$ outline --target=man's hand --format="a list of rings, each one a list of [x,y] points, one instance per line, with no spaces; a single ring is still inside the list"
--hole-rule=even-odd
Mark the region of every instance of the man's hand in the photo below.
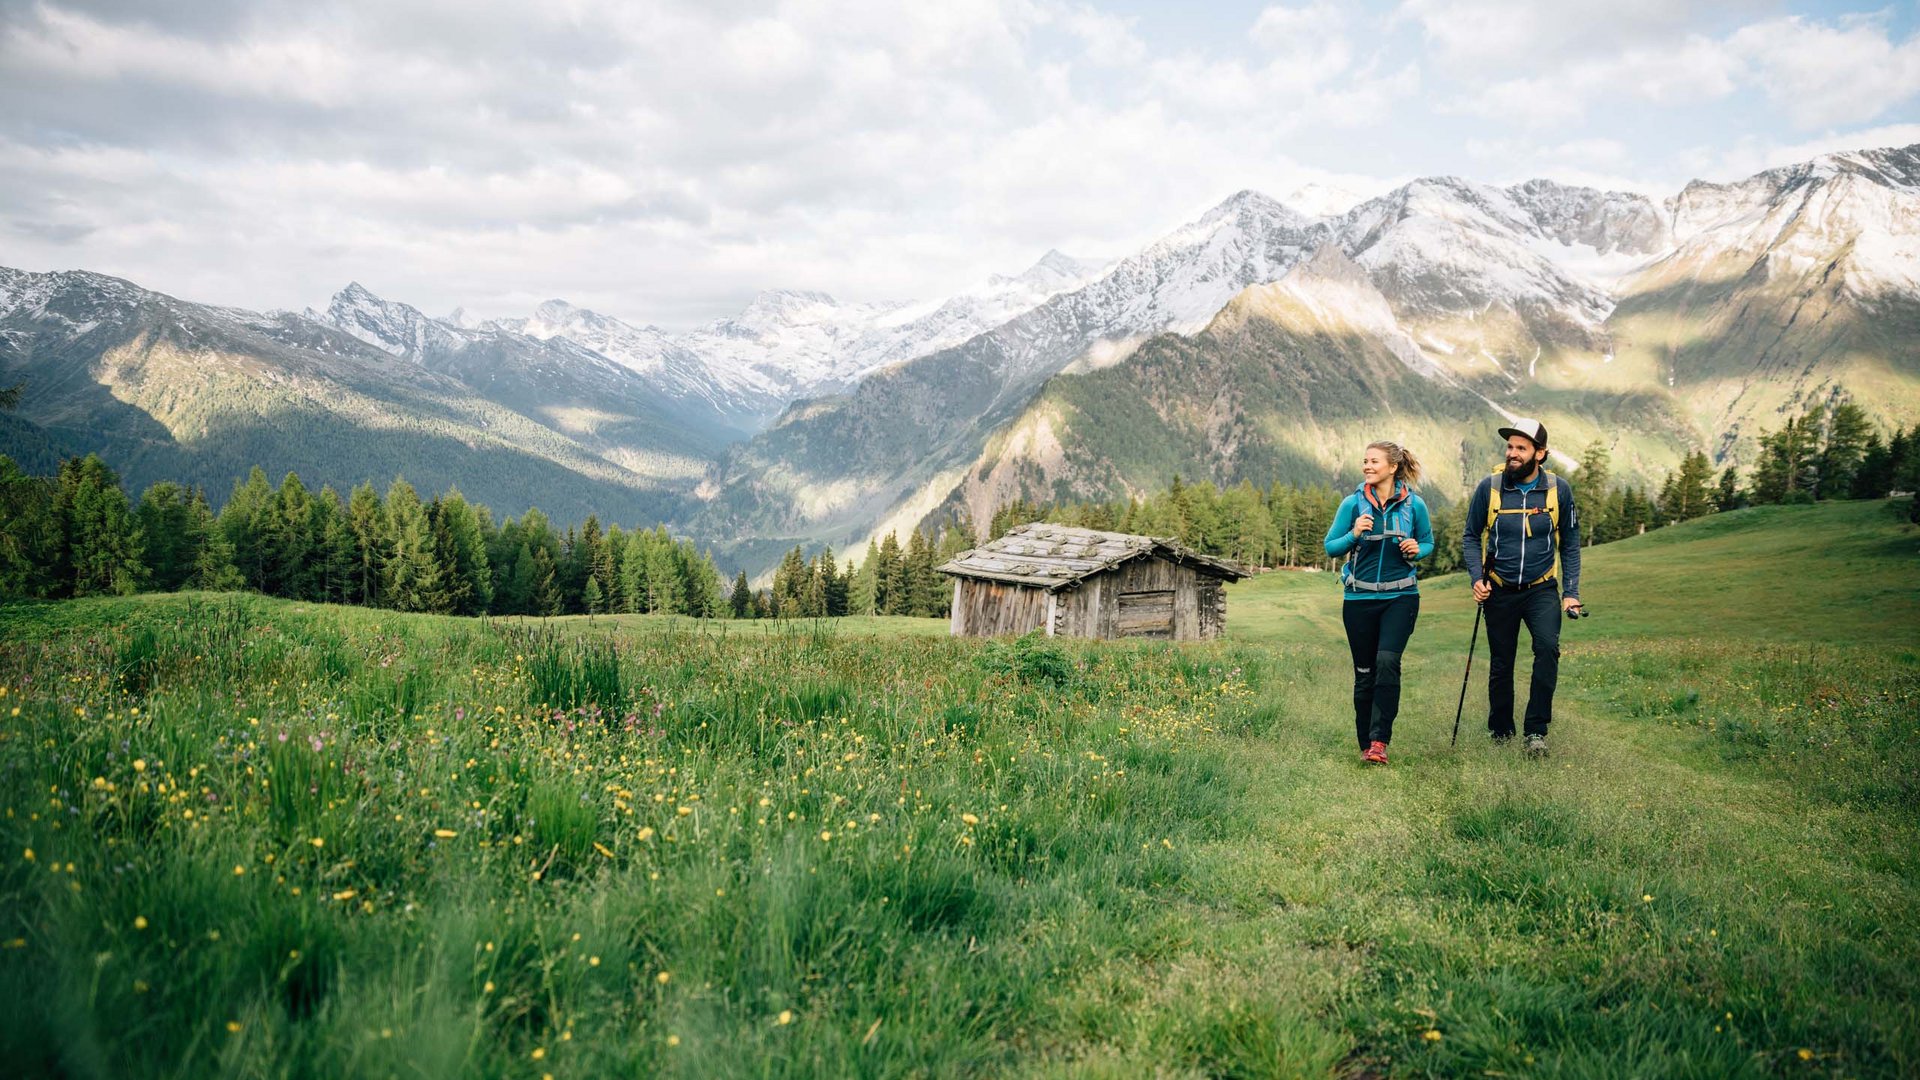
[[[1562,599],[1563,611],[1573,611],[1582,607],[1581,602],[1579,598],[1571,596],[1567,596]]]
[[[1375,520],[1370,513],[1363,513],[1356,519],[1353,530],[1353,535],[1357,538],[1370,531]]]
[[[1492,587],[1489,581],[1482,579],[1473,583],[1472,592],[1476,602],[1483,603],[1491,596]]]
[[[1417,541],[1410,538],[1402,540],[1399,545],[1399,550],[1404,557],[1409,560],[1413,560],[1417,557],[1419,545]]]

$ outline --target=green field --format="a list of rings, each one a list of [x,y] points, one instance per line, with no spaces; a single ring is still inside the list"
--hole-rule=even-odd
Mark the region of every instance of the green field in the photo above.
[[[1485,740],[1477,677],[1457,749],[1447,745],[1473,613],[1459,578],[1428,583],[1390,768],[1363,771],[1353,747],[1336,584],[1326,574],[1270,573],[1230,592],[1230,641],[1204,646],[950,641],[940,620],[878,619],[772,625],[631,617],[481,622],[196,593],[0,607],[0,1061],[16,1076],[740,1076],[1916,1076],[1920,1055],[1920,531],[1878,502],[1737,511],[1588,551],[1586,598],[1597,617],[1567,627],[1552,758],[1537,763]]]

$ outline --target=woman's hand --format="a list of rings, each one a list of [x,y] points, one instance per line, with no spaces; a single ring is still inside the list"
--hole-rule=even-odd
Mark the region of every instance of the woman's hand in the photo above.
[[[1401,541],[1399,545],[1399,549],[1402,555],[1408,560],[1413,560],[1417,557],[1419,545],[1417,541],[1411,538],[1406,538]]]
[[[1374,523],[1374,519],[1370,513],[1363,513],[1356,519],[1353,530],[1353,535],[1357,538],[1370,531]]]

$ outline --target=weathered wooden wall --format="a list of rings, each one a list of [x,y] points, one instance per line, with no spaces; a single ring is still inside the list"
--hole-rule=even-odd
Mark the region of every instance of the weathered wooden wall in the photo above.
[[[1199,640],[1217,638],[1225,627],[1225,599],[1222,581],[1161,558],[1139,558],[1054,594],[1051,635],[1109,639],[1130,637],[1169,640]],[[1049,613],[1048,594],[1040,588],[957,577],[951,626],[954,636],[1016,635],[1045,628]]]
[[[1089,636],[1104,638],[1136,637],[1194,641],[1202,636],[1199,589],[1200,577],[1195,570],[1158,558],[1143,558],[1127,563],[1100,577],[1098,604],[1090,621],[1094,630]]]
[[[1049,594],[1038,588],[956,577],[956,587],[950,631],[956,636],[978,636],[1019,635],[1042,627],[1049,607]]]

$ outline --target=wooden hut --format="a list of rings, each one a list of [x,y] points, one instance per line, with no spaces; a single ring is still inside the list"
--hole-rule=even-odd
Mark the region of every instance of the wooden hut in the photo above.
[[[1189,640],[1217,638],[1224,627],[1226,606],[1223,585],[1247,576],[1245,568],[1194,552],[1173,540],[1031,522],[982,547],[966,551],[937,568],[955,579],[950,632],[956,636],[990,636],[1043,630],[1048,636]]]

